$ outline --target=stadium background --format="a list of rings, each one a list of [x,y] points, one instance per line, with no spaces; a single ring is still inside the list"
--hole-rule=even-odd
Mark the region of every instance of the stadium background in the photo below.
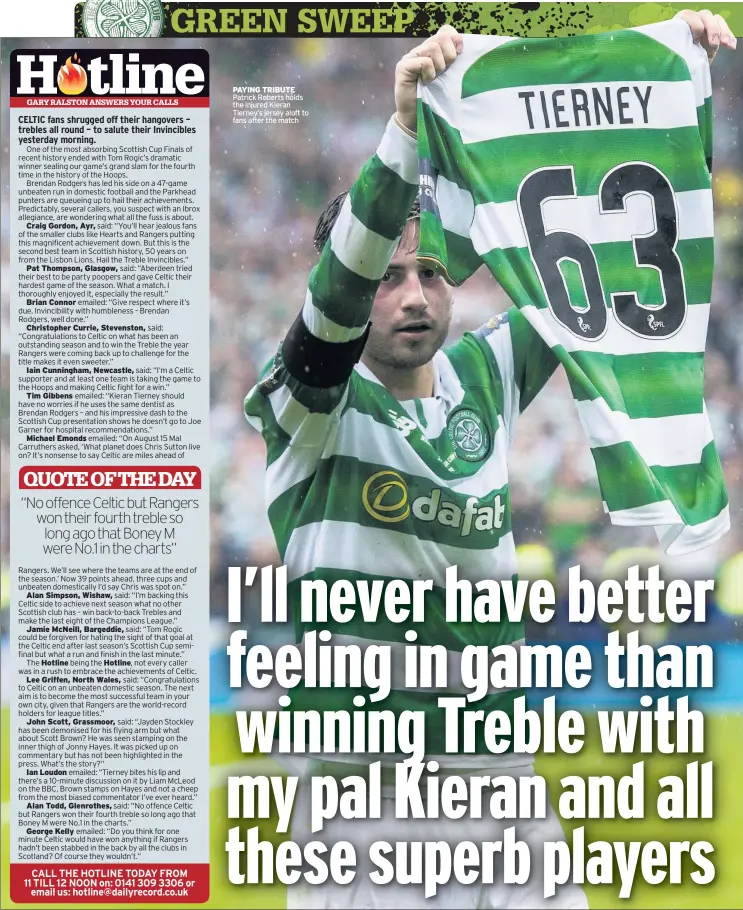
[[[231,709],[257,703],[250,692],[232,693],[226,685],[223,648],[226,631],[226,568],[231,565],[267,565],[278,561],[265,514],[263,495],[264,450],[261,438],[246,425],[241,402],[303,301],[307,275],[315,259],[311,241],[317,215],[328,199],[351,184],[363,160],[373,152],[392,109],[393,64],[416,42],[404,39],[345,39],[219,40],[219,53],[212,54],[211,367],[212,514],[211,519],[212,778],[212,906],[283,907],[283,889],[228,887],[224,859],[226,778],[243,759],[236,741]],[[649,817],[638,832],[636,822],[587,822],[589,839],[710,840],[716,847],[717,880],[709,888],[649,886],[638,880],[626,907],[739,907],[742,903],[743,801],[740,774],[743,740],[743,301],[743,116],[743,55],[721,54],[714,67],[716,248],[717,259],[706,363],[706,398],[728,485],[733,529],[720,543],[683,560],[669,560],[656,549],[653,532],[611,527],[603,515],[592,463],[561,371],[522,417],[510,463],[514,532],[526,570],[561,583],[569,566],[578,564],[596,580],[634,561],[660,562],[666,577],[718,577],[718,594],[705,628],[670,630],[680,639],[712,642],[716,650],[716,687],[694,701],[709,710],[708,757],[716,760],[716,820],[664,823]],[[294,85],[310,115],[295,126],[232,125],[232,86],[241,84]],[[509,302],[483,269],[456,294],[452,338],[479,325]],[[577,759],[544,758],[539,769],[552,781],[568,773],[625,773],[634,756],[607,757],[588,747]],[[2,281],[2,461],[8,463],[8,286]],[[2,658],[7,665],[9,516],[5,482],[0,512],[2,548]],[[591,713],[597,705],[620,705],[616,695],[598,681],[574,703]],[[679,756],[649,758],[647,776],[657,778],[686,764]],[[8,768],[7,710],[3,708],[3,834],[7,834]],[[617,886],[588,888],[592,907],[618,907]],[[276,630],[260,628],[254,603],[248,617],[253,642],[275,639]],[[3,274],[7,279],[8,199],[3,182]],[[549,628],[554,641],[575,636],[558,622]],[[247,766],[255,772],[273,762],[253,758]],[[5,874],[0,903],[9,904]],[[597,642],[601,630],[592,626],[587,637]],[[7,837],[3,837],[3,868],[7,868]]]

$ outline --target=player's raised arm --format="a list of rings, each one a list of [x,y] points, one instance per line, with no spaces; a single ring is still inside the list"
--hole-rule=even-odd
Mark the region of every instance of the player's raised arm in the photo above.
[[[462,38],[452,26],[444,25],[436,34],[412,50],[401,59],[397,65],[395,75],[395,91],[396,119],[405,129],[414,134],[416,128],[417,112],[417,87],[419,79],[426,85],[446,70],[462,51]]]
[[[292,445],[317,446],[324,441],[343,402],[347,382],[363,351],[370,315],[379,284],[398,245],[416,197],[418,185],[417,151],[414,134],[417,78],[432,79],[455,60],[462,43],[452,27],[446,27],[405,56],[395,69],[395,111],[376,152],[365,164],[350,191],[333,201],[320,220],[315,239],[321,257],[310,275],[304,306],[289,330],[265,376],[249,394],[244,407],[252,424],[266,432],[267,422],[277,425],[282,439],[288,438]]]
[[[308,290],[303,308],[287,335],[282,348],[283,361],[292,375],[313,387],[328,388],[346,382],[363,349],[365,332],[378,286],[395,251],[417,193],[418,176],[415,161],[415,143],[392,119],[389,123],[377,151],[365,164],[351,189],[333,202],[322,218],[316,236],[316,244],[320,249],[320,259],[310,275]]]
[[[367,323],[379,284],[396,249],[411,211],[418,187],[417,151],[414,139],[417,79],[430,81],[456,59],[462,41],[453,28],[448,26],[404,56],[395,70],[395,95],[396,111],[374,156],[366,162],[358,179],[345,197],[339,197],[331,206],[328,237],[316,235],[316,244],[321,250],[320,260],[311,273],[308,292],[302,312],[288,333],[282,349],[284,361],[292,376],[312,386],[328,388],[345,382],[362,352]]]

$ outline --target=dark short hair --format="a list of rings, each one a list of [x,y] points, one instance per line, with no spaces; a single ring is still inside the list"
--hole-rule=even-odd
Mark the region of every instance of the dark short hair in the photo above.
[[[333,199],[326,207],[318,219],[313,239],[313,244],[318,253],[321,253],[339,216],[344,201],[349,191],[344,191]],[[408,221],[417,221],[420,216],[419,198],[416,196],[408,216]]]

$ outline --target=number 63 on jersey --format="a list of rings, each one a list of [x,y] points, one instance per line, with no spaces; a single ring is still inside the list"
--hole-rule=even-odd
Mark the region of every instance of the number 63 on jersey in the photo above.
[[[633,286],[610,293],[611,307],[618,322],[635,335],[657,339],[670,337],[680,329],[686,317],[687,299],[682,264],[677,252],[679,237],[679,217],[677,199],[668,179],[661,170],[649,163],[634,161],[615,166],[602,178],[597,197],[599,222],[628,212],[628,199],[639,194],[649,199],[651,217],[649,231],[631,235],[636,268],[655,270],[663,302],[647,302]],[[517,205],[531,257],[539,277],[548,305],[556,320],[572,334],[590,341],[600,339],[605,333],[609,316],[596,255],[589,241],[575,230],[546,229],[545,208],[551,201],[577,199],[574,169],[571,165],[535,169],[524,178],[518,189]]]

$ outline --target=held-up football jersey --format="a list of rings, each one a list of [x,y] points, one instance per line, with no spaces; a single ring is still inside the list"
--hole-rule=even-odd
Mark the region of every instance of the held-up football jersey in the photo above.
[[[607,34],[543,40],[464,36],[464,51],[446,73],[419,91],[418,139],[422,209],[419,257],[439,264],[453,284],[460,284],[484,261],[524,315],[565,366],[581,422],[591,446],[606,509],[615,525],[654,526],[667,553],[684,554],[712,543],[730,528],[724,478],[703,399],[703,363],[713,270],[713,220],[711,183],[711,90],[707,53],[693,42],[687,23],[676,21]]]
[[[399,402],[362,363],[355,364],[376,291],[394,252],[418,187],[416,143],[391,121],[377,153],[365,164],[345,203],[311,278],[303,311],[262,378],[245,400],[248,421],[263,433],[267,446],[266,491],[269,517],[288,576],[288,599],[294,615],[298,639],[320,629],[330,632],[335,645],[392,645],[393,690],[388,698],[359,707],[353,699],[365,691],[350,687],[308,688],[301,684],[291,690],[291,709],[424,711],[428,753],[463,768],[469,759],[445,754],[443,711],[436,702],[446,689],[419,690],[404,687],[403,654],[411,630],[417,633],[416,645],[442,645],[448,653],[448,689],[463,694],[458,662],[465,645],[517,645],[524,635],[522,622],[445,622],[445,570],[456,565],[460,581],[510,580],[517,572],[508,487],[507,455],[518,417],[558,365],[549,348],[515,308],[433,357],[434,385],[432,397]],[[351,621],[303,622],[299,613],[301,582],[316,581],[380,584],[382,599],[411,585],[416,580],[432,580],[434,588],[425,593],[425,622],[391,621],[381,607],[376,621],[362,621],[360,607]],[[478,709],[510,711],[521,690],[494,691],[477,704]],[[478,737],[477,751],[487,752]]]

